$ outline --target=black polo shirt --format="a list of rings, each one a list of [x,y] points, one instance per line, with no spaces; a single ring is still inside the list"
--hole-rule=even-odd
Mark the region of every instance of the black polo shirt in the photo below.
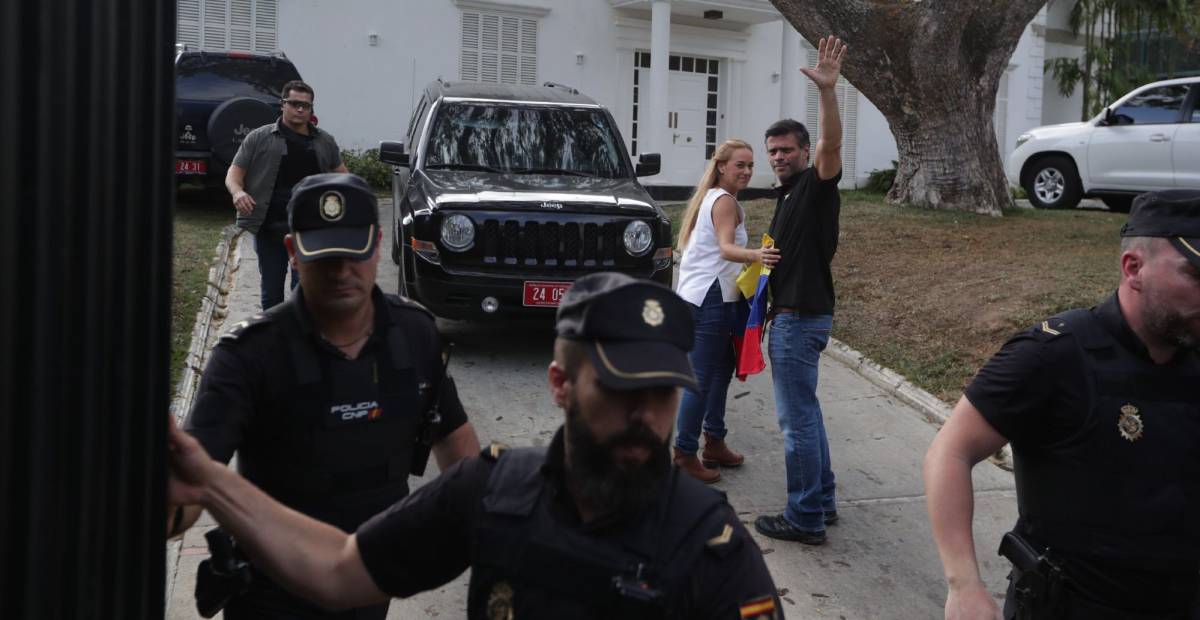
[[[769,230],[782,257],[768,276],[772,306],[792,308],[803,314],[825,315],[833,313],[835,301],[831,265],[838,244],[840,205],[840,194],[838,190],[841,172],[831,179],[821,180],[815,167],[810,167],[780,186],[777,204]]]
[[[367,570],[378,587],[392,596],[405,597],[441,586],[457,577],[470,566],[472,530],[483,514],[483,503],[494,462],[478,457],[461,461],[402,501],[362,525],[356,533],[357,545]],[[759,550],[730,506],[724,505],[734,538],[739,538],[737,550],[723,557],[706,552],[692,569],[688,609],[679,617],[723,619],[740,617],[739,608],[776,591]],[[545,478],[543,493],[553,494],[552,516],[556,525],[586,532],[601,532],[625,526],[632,519],[655,514],[654,509],[626,517],[611,515],[584,525],[564,485],[564,434],[560,427],[549,447],[541,471]],[[554,566],[545,570],[570,570],[569,566]],[[695,532],[707,540],[713,533]]]
[[[193,407],[184,425],[185,430],[197,438],[212,458],[227,463],[237,449],[248,442],[269,442],[277,431],[263,421],[286,419],[297,385],[288,336],[281,325],[268,316],[251,320],[222,337],[213,350],[204,371]],[[432,318],[419,311],[404,312],[396,320],[383,293],[377,286],[371,294],[375,308],[375,329],[358,356],[351,361],[340,350],[323,339],[313,325],[303,300],[303,290],[298,287],[294,294],[294,307],[309,347],[335,364],[372,366],[387,343],[387,335],[391,329],[402,329],[415,351],[413,363],[427,367],[435,385],[443,385],[440,406],[442,421],[435,433],[435,440],[444,437],[466,422],[467,418],[452,381],[442,381],[443,367],[441,358],[443,343]],[[412,411],[410,415],[420,415],[424,412]]]

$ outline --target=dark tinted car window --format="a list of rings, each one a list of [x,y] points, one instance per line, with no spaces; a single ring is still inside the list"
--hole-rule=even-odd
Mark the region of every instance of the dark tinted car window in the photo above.
[[[281,87],[289,81],[300,79],[299,74],[291,63],[280,59],[259,57],[241,58],[216,55],[202,56],[182,56],[176,66],[177,98],[184,99],[223,100],[241,96],[263,99],[279,99]]]
[[[451,103],[440,107],[431,135],[425,161],[426,167],[478,166],[507,172],[570,173],[611,178],[627,176],[621,153],[619,140],[602,110],[586,108],[520,106],[497,104]]]
[[[1188,85],[1177,85],[1155,88],[1142,92],[1127,101],[1114,111],[1118,124],[1122,125],[1137,124],[1152,124],[1175,123],[1180,122],[1180,112],[1188,93]]]

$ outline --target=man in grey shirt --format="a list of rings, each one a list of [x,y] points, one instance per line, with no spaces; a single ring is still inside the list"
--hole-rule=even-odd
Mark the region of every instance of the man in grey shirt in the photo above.
[[[310,86],[298,79],[285,84],[282,90],[281,115],[276,122],[257,128],[248,134],[242,143],[226,175],[225,183],[237,212],[237,225],[255,235],[255,246],[261,278],[261,307],[265,310],[284,301],[284,286],[289,263],[283,239],[288,232],[287,207],[294,185],[307,176],[324,172],[348,172],[341,159],[339,150],[333,136],[312,124],[314,91]],[[298,275],[292,268],[291,288],[297,285]]]

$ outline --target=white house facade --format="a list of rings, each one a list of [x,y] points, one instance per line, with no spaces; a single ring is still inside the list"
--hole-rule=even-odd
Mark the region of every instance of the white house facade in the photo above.
[[[805,122],[816,137],[816,91],[796,69],[815,62],[815,52],[766,0],[288,0],[178,0],[180,42],[206,49],[284,51],[316,91],[316,109],[322,126],[334,134],[344,148],[371,148],[386,139],[401,139],[422,88],[434,78],[537,85],[548,81],[571,85],[611,110],[632,154],[657,152],[662,154],[662,173],[644,180],[649,185],[692,186],[716,143],[735,136],[760,146],[767,125],[786,116]],[[1078,54],[1076,43],[1064,32],[1070,1],[1053,0],[1025,30],[997,94],[996,126],[1001,150],[1007,154],[1023,131],[1042,124],[1078,120],[1078,104],[1061,98],[1043,68],[1048,47],[1058,55]],[[889,167],[897,152],[883,114],[846,82],[838,88],[844,128],[844,187],[861,186],[871,170]],[[773,179],[761,149],[752,186],[768,187]]]

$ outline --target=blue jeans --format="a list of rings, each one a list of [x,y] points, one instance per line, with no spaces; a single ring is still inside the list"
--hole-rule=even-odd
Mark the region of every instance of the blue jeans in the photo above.
[[[681,452],[693,454],[699,450],[699,436],[702,426],[705,433],[723,439],[727,433],[724,421],[728,387],[735,368],[735,362],[732,338],[736,316],[737,302],[723,302],[719,281],[714,281],[700,307],[691,304],[695,326],[694,346],[689,354],[700,392],[684,389],[677,421],[676,448]]]
[[[831,468],[828,443],[821,410],[816,394],[820,353],[827,345],[832,324],[832,315],[804,315],[793,313],[779,313],[772,321],[768,337],[771,366],[779,424],[784,436],[788,502],[784,515],[791,524],[803,530],[814,531],[824,530],[823,515],[836,509],[834,475]]]
[[[260,273],[260,292],[261,306],[264,311],[284,301],[285,293],[285,279],[289,271],[288,254],[283,240],[286,233],[261,231],[254,236],[254,245],[257,256]],[[294,290],[299,281],[298,272],[290,268],[291,278],[290,290]]]

